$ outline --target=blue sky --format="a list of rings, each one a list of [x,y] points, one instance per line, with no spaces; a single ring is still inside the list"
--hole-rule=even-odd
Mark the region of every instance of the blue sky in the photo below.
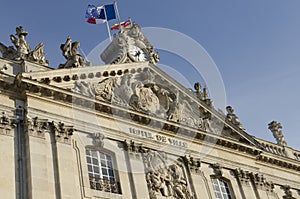
[[[299,134],[300,120],[298,113],[300,109],[300,55],[300,1],[294,0],[251,0],[246,1],[236,0],[227,1],[217,0],[191,0],[187,1],[161,0],[142,1],[138,0],[119,0],[118,5],[121,17],[125,21],[129,16],[142,27],[162,27],[182,32],[195,40],[204,47],[216,64],[222,76],[225,86],[227,98],[227,104],[232,106],[249,134],[274,142],[271,132],[267,129],[267,124],[274,119],[282,123],[286,141],[290,147],[300,149],[300,138]],[[32,48],[40,42],[44,42],[47,57],[50,61],[50,66],[55,68],[61,63],[65,62],[59,47],[66,39],[69,34],[74,41],[81,41],[81,47],[87,54],[98,44],[107,38],[106,25],[92,25],[85,23],[84,15],[86,6],[90,4],[99,5],[112,2],[108,0],[102,1],[85,0],[79,1],[60,1],[56,0],[48,1],[29,0],[25,1],[12,0],[2,3],[0,10],[1,23],[0,36],[0,41],[5,44],[10,44],[9,35],[15,32],[15,27],[21,25],[29,32],[27,40]],[[171,56],[165,55],[161,57],[161,63],[166,63],[184,73],[187,63],[183,60],[174,62]]]

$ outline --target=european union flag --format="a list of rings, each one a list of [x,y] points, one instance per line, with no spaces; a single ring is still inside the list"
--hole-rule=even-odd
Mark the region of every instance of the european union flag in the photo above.
[[[97,7],[93,5],[88,5],[87,9],[86,10],[85,18],[89,19],[87,21],[87,22],[95,24],[103,23],[110,20],[115,19],[116,19],[116,16],[114,4],[108,4],[110,5],[105,5]]]

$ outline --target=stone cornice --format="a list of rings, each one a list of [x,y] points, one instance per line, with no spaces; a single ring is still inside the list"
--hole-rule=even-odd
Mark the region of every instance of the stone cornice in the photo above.
[[[258,156],[257,157],[257,161],[263,162],[269,164],[276,166],[278,166],[286,169],[290,169],[295,171],[300,172],[300,165],[299,161],[293,159],[280,156],[268,153],[262,153]]]

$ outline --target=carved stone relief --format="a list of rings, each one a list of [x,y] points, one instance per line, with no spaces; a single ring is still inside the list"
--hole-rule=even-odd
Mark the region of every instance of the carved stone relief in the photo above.
[[[216,126],[207,112],[201,110],[198,104],[189,101],[175,88],[172,89],[148,68],[144,68],[142,71],[134,73],[133,74],[128,72],[121,76],[115,76],[106,78],[97,83],[92,83],[81,81],[76,81],[74,86],[73,91],[98,100],[108,102],[120,106],[132,109],[133,110],[165,119],[177,123],[206,131],[212,132],[215,131],[212,127]]]
[[[15,47],[11,46],[7,46],[1,43],[0,44],[0,50],[2,53],[3,58],[5,58],[13,60],[25,60],[37,63],[43,65],[48,66],[50,61],[46,60],[45,61],[44,44],[42,43],[38,44],[35,48],[34,50],[31,50],[29,45],[26,40],[26,37],[29,33],[25,31],[22,26],[18,26],[20,27],[16,27],[16,34],[18,37],[13,36],[15,35],[10,35],[10,38]]]
[[[184,167],[182,163],[178,161],[174,162],[170,164],[167,163],[167,158],[166,154],[162,152],[153,151],[149,151],[143,154],[143,159],[145,167],[146,173],[146,179],[148,187],[150,199],[168,198],[169,199],[195,199],[189,188],[189,184],[184,171]]]
[[[97,147],[103,148],[104,144],[104,142],[105,136],[103,134],[99,133],[94,133],[92,137],[93,139],[93,145]]]
[[[222,167],[219,163],[214,163],[216,164],[212,164],[211,167],[213,168],[214,174],[218,177],[222,177],[223,176]]]
[[[159,60],[159,56],[158,54],[145,36],[141,31],[141,29],[138,25],[134,23],[131,28],[127,28],[115,35],[114,36],[113,40],[101,55],[101,59],[107,64],[116,64],[136,62],[143,61],[149,61],[150,63],[157,64]]]

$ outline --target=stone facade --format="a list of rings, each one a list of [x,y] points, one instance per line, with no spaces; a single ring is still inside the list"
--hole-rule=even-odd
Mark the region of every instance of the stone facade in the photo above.
[[[231,107],[227,107],[227,115],[215,110],[206,89],[202,90],[200,84],[195,84],[195,92],[185,88],[154,65],[155,61],[143,62],[128,62],[111,65],[87,67],[68,67],[54,70],[43,65],[23,59],[8,59],[0,58],[0,65],[0,149],[1,153],[0,160],[0,196],[5,199],[26,198],[32,199],[49,198],[63,199],[106,198],[129,199],[208,199],[221,198],[244,199],[283,199],[300,198],[300,152],[289,147],[283,140],[282,132],[277,136],[281,126],[271,124],[270,129],[281,141],[276,144],[252,137],[245,131]],[[125,52],[120,60],[129,60]],[[149,43],[145,47],[153,50]],[[104,52],[103,56],[110,57]]]

